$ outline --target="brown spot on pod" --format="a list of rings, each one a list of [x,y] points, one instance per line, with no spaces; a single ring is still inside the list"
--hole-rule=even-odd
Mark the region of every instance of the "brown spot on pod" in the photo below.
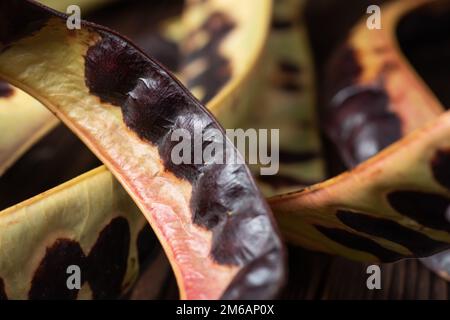
[[[431,239],[424,234],[403,226],[392,220],[374,217],[366,214],[339,210],[336,215],[340,221],[349,227],[359,232],[386,239],[399,244],[407,248],[417,257],[422,257],[430,255],[437,252],[442,251],[450,247],[450,244]]]
[[[382,246],[376,242],[368,238],[358,235],[354,234],[342,229],[324,227],[315,225],[316,229],[324,235],[330,239],[342,245],[355,250],[366,252],[375,256],[381,261],[386,262],[392,262],[398,260],[403,257],[400,254],[390,250]]]
[[[288,60],[282,60],[278,65],[278,67],[273,74],[272,77],[273,86],[278,87],[284,91],[291,92],[302,91],[303,85],[299,76],[302,71],[301,67],[296,64],[291,62]]]
[[[87,274],[90,287],[92,290],[94,299],[111,299],[119,297],[121,293],[121,286],[126,273],[129,249],[130,241],[130,232],[128,222],[124,217],[119,217],[112,220],[101,232],[87,259]]]
[[[198,32],[206,32],[209,36],[209,41],[202,47],[188,54],[186,60],[182,63],[185,66],[200,58],[205,59],[207,66],[204,71],[192,78],[187,80],[187,85],[190,89],[201,85],[204,89],[205,93],[201,101],[205,103],[212,99],[217,93],[231,77],[231,71],[230,61],[220,53],[220,46],[225,37],[235,28],[235,24],[224,12],[214,12],[205,22],[198,31],[194,31],[189,37],[193,37]]]
[[[450,223],[446,217],[450,204],[450,199],[441,195],[415,191],[396,191],[388,194],[388,200],[393,208],[403,215],[408,217],[413,220],[422,225],[434,229],[450,232]]]
[[[279,63],[279,67],[280,71],[286,74],[297,75],[299,75],[302,71],[301,67],[298,65],[292,62],[285,60],[284,60]]]
[[[85,256],[78,242],[67,239],[58,239],[51,247],[47,248],[46,253],[43,259],[35,272],[34,276],[31,283],[31,288],[29,292],[29,299],[36,300],[75,300],[78,294],[78,290],[70,290],[67,286],[67,268],[72,265],[78,265],[81,269],[83,278],[83,270],[85,270]]]
[[[156,255],[160,250],[160,245],[158,244],[158,240],[155,234],[148,223],[141,230],[138,235],[137,240],[138,261],[139,261],[140,270],[144,270],[143,269],[147,263],[151,263],[156,257]]]
[[[433,158],[431,162],[431,166],[434,178],[438,181],[438,183],[450,190],[450,150],[438,150]]]
[[[279,31],[286,30],[288,30],[294,26],[294,22],[290,20],[286,20],[278,19],[274,18],[272,22],[272,29]]]
[[[130,240],[130,233],[128,223],[125,218],[119,217],[112,220],[101,232],[89,255],[85,256],[78,242],[67,239],[58,239],[51,247],[47,248],[46,253],[34,275],[29,293],[29,299],[36,300],[72,300],[77,298],[78,290],[69,290],[66,283],[68,278],[67,268],[72,265],[80,266],[82,279],[81,284],[88,282],[93,293],[93,299],[111,299],[118,298],[121,293],[121,286],[126,272]]]

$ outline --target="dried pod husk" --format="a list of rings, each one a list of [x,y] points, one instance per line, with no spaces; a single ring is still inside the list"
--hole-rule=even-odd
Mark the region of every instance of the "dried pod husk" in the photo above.
[[[379,152],[388,145],[441,114],[445,109],[443,105],[449,102],[445,78],[450,75],[440,64],[445,64],[448,59],[448,37],[446,36],[450,7],[446,1],[412,1],[390,4],[383,7],[383,28],[379,30],[368,30],[365,21],[356,26],[343,49],[337,53],[330,67],[329,89],[330,99],[327,111],[327,134],[336,143],[337,149],[347,166],[351,167]],[[447,251],[423,261],[442,276],[449,278],[449,268],[446,262]]]
[[[352,166],[361,163],[353,170],[303,191],[273,198],[270,202],[287,237],[297,244],[363,261],[394,261],[402,258],[427,256],[447,249],[450,224],[446,218],[446,211],[450,202],[444,166],[448,147],[448,112],[436,119],[443,111],[441,105],[400,52],[395,35],[395,28],[401,16],[427,2],[422,1],[394,2],[383,9],[384,25],[382,30],[368,30],[365,21],[356,27],[345,47],[337,54],[330,68],[328,117],[326,126],[328,135],[334,141],[347,165]],[[397,143],[377,154],[380,150],[398,139]],[[420,128],[415,133],[407,134],[416,128]],[[426,121],[434,121],[424,127]]]
[[[108,167],[132,197],[154,229],[164,248],[177,278],[182,298],[273,298],[282,285],[284,274],[284,253],[268,207],[255,185],[245,165],[207,163],[175,165],[170,156],[175,144],[169,136],[176,129],[183,129],[192,134],[215,128],[217,135],[213,139],[225,137],[223,131],[211,115],[170,73],[116,33],[93,24],[84,23],[81,30],[69,31],[65,25],[65,17],[29,1],[10,1],[1,3],[9,8],[8,14],[1,18],[7,21],[6,28],[0,31],[0,75],[8,81],[22,88],[42,102],[72,129]],[[227,157],[238,157],[237,152],[228,140],[223,139]],[[15,28],[14,20],[20,20],[21,28]]]
[[[129,196],[121,187],[106,168],[102,167],[17,205],[0,212],[0,224],[5,225],[2,229],[0,242],[10,244],[12,239],[29,234],[26,250],[17,250],[17,245],[11,245],[0,253],[0,261],[21,261],[17,264],[0,264],[0,275],[2,286],[0,299],[106,299],[126,297],[141,272],[151,273],[152,283],[146,283],[145,298],[159,298],[164,282],[169,276],[170,266],[152,230]],[[61,126],[36,144],[38,140],[52,130],[60,122],[55,116],[36,100],[17,88],[2,82],[0,104],[0,125],[4,133],[0,139],[0,168],[2,172],[14,163],[13,167],[2,177],[0,207],[20,201],[58,184],[98,164],[94,156],[85,151]],[[81,263],[83,280],[82,289],[69,291],[63,279],[69,277],[66,271],[73,257],[64,255],[65,242],[72,242],[71,246],[81,252],[81,258],[76,263]],[[83,16],[107,1],[92,0],[88,1],[46,1],[55,8],[64,11],[69,4],[80,4]],[[94,245],[93,253],[105,261],[98,260],[99,268],[95,270],[89,261],[89,252]],[[101,268],[111,279],[110,286],[99,273]],[[15,228],[10,227],[10,216],[14,216]],[[64,152],[71,152],[76,158],[64,157]],[[94,276],[104,283],[94,281],[91,289],[90,282]],[[68,162],[64,164],[54,162],[59,160]],[[66,228],[70,223],[74,230]],[[110,245],[103,244],[106,238]],[[111,250],[111,246],[115,246],[118,250]],[[133,297],[141,298],[134,292]],[[27,268],[17,268],[25,264]],[[15,163],[26,152],[25,156]]]
[[[447,112],[428,125],[410,134],[352,170],[322,183],[294,193],[272,198],[269,202],[275,213],[284,235],[293,242],[311,249],[337,254],[363,261],[394,261],[402,258],[427,256],[448,249],[450,240],[449,233],[450,225],[446,219],[447,208],[450,203],[450,195],[445,177],[441,177],[440,169],[446,158],[446,152],[449,148],[450,114]]]

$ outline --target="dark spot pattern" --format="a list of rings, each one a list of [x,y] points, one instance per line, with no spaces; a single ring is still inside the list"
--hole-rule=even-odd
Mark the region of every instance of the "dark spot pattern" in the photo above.
[[[297,81],[282,81],[282,82],[279,87],[283,90],[287,92],[291,92],[291,93],[295,92],[299,92],[303,90],[303,85]]]
[[[157,238],[155,234],[148,223],[141,230],[138,234],[137,241],[138,260],[139,262],[140,270],[143,270],[146,265],[151,262],[156,258],[159,251],[161,247],[160,246]]]
[[[298,75],[301,74],[302,70],[300,66],[295,63],[285,60],[283,60],[279,62],[279,67],[280,71],[286,74]]]
[[[112,220],[108,226],[101,232],[87,259],[88,268],[87,269],[88,280],[93,293],[93,299],[112,299],[120,296],[122,282],[126,273],[130,242],[130,231],[128,221],[124,218],[120,217]]]
[[[8,83],[1,81],[0,82],[0,98],[7,98],[13,95],[14,92],[12,88]]]
[[[347,226],[359,232],[386,239],[399,244],[407,248],[417,257],[421,257],[428,256],[434,253],[446,250],[450,247],[450,244],[431,239],[427,235],[403,226],[392,220],[370,216],[365,214],[340,210],[336,214],[339,220]]]
[[[315,226],[318,231],[328,238],[344,246],[352,249],[361,251],[369,253],[377,257],[380,261],[385,262],[392,262],[402,258],[401,255],[384,247],[380,245],[376,242],[370,239],[347,231],[342,229],[335,228],[331,228],[320,226]]]
[[[77,298],[78,290],[68,290],[66,283],[68,276],[66,272],[68,266],[77,265],[81,268],[82,284],[88,282],[93,293],[93,299],[111,299],[118,298],[121,293],[121,285],[126,271],[129,251],[130,233],[127,220],[121,216],[113,219],[101,232],[89,255],[86,257],[79,243],[68,239],[58,239],[51,247],[47,248],[46,253],[34,275],[29,293],[29,300],[72,300]]]
[[[286,20],[278,19],[274,18],[272,21],[272,29],[279,31],[283,31],[291,29],[294,25],[294,21],[290,20]]]
[[[277,70],[275,69],[272,81],[274,86],[288,92],[298,92],[302,91],[304,87],[301,81],[300,75],[302,71],[300,66],[294,63],[287,60],[279,62]]]
[[[0,279],[0,301],[4,301],[8,300],[8,299],[5,288],[4,280],[1,277]]]
[[[79,290],[72,290],[68,289],[66,282],[69,275],[66,272],[68,266],[73,265],[79,266],[82,271],[83,278],[83,272],[86,268],[85,261],[85,256],[78,242],[66,239],[58,239],[51,247],[47,248],[45,256],[41,262],[34,275],[29,293],[29,299],[34,300],[71,300],[76,299]]]
[[[433,175],[439,184],[448,189],[450,189],[450,150],[438,150],[433,158],[431,162],[431,166]]]
[[[178,43],[171,40],[162,31],[165,22],[179,18],[182,13],[185,1],[181,0],[151,1],[145,0],[134,0],[132,1],[116,1],[103,7],[102,10],[96,10],[87,12],[85,16],[87,20],[107,27],[129,37],[133,41],[146,53],[151,56],[174,72],[178,71],[181,55],[180,49]]]
[[[274,255],[283,266],[284,255],[280,239],[270,217],[270,210],[256,187],[245,165],[207,163],[184,165],[175,165],[171,160],[171,152],[177,142],[170,139],[171,132],[176,129],[185,129],[192,134],[199,134],[208,129],[218,129],[225,136],[224,131],[205,108],[160,66],[117,36],[101,31],[102,39],[88,50],[86,57],[86,83],[91,93],[121,108],[125,124],[141,138],[157,146],[166,169],[182,179],[189,181],[192,185],[191,209],[194,223],[212,231],[213,237],[211,256],[217,263],[229,265],[245,265],[256,259],[268,255]],[[246,277],[252,278],[252,274],[262,275],[259,280],[267,284],[266,293],[272,292],[273,286],[280,287],[283,275],[282,268],[278,267],[271,273],[258,273],[260,266],[255,264],[255,270],[247,269]],[[238,290],[244,299],[250,292],[248,287],[240,287],[238,282],[227,290]],[[225,155],[235,157],[237,152],[229,141],[225,139]]]
[[[388,194],[388,201],[392,207],[403,215],[410,218],[423,226],[442,231],[450,232],[450,222],[445,218],[450,205],[450,199],[441,195],[415,191],[396,191]]]
[[[215,12],[210,15],[205,23],[197,30],[187,36],[193,38],[198,32],[206,32],[210,38],[204,46],[189,53],[182,63],[182,68],[200,58],[205,59],[207,66],[204,71],[190,79],[187,79],[187,85],[190,89],[201,85],[205,92],[204,96],[201,100],[202,103],[206,103],[213,98],[216,94],[227,82],[231,77],[232,70],[231,69],[230,61],[220,53],[220,46],[225,38],[236,26],[225,13],[219,12]]]

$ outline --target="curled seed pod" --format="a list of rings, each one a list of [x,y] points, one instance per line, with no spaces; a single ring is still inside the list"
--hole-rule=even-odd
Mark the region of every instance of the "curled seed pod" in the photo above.
[[[69,31],[65,25],[65,17],[31,1],[10,1],[1,4],[10,7],[7,16],[1,17],[8,23],[0,32],[0,75],[8,81],[24,89],[41,101],[75,132],[108,167],[132,197],[154,229],[168,256],[178,281],[182,298],[270,298],[276,295],[282,284],[284,276],[284,252],[271,216],[270,210],[256,187],[245,165],[225,163],[205,163],[176,165],[170,157],[175,144],[170,137],[173,130],[182,129],[194,135],[213,128],[224,141],[225,154],[232,158],[239,157],[236,150],[224,136],[224,132],[208,111],[164,68],[114,32],[85,22],[81,30]],[[15,29],[14,22],[19,18],[22,26]]]
[[[447,37],[445,33],[450,7],[445,1],[437,1],[433,3],[426,1],[410,1],[383,6],[383,15],[384,27],[380,30],[368,30],[364,21],[355,27],[347,42],[336,56],[330,66],[328,89],[330,99],[327,111],[327,123],[326,127],[328,135],[336,144],[337,148],[345,163],[351,167],[372,156],[390,144],[444,112],[445,108],[442,104],[449,101],[445,93],[445,68],[436,69],[429,66],[429,55],[439,61],[446,61],[448,54],[445,50]],[[446,253],[423,261],[442,275],[450,270],[446,265]],[[435,33],[441,35],[441,40],[436,41]],[[436,45],[440,46],[440,51],[432,50]],[[426,59],[426,63],[421,63],[421,59]],[[426,54],[422,50],[426,50],[431,54]]]
[[[448,191],[441,177],[436,177],[436,156],[441,160],[447,149],[448,129],[448,113],[436,118],[443,110],[438,101],[406,61],[396,45],[394,29],[401,15],[421,5],[424,1],[391,4],[383,10],[385,24],[383,30],[369,31],[364,22],[356,27],[347,44],[336,56],[330,68],[329,85],[329,102],[327,129],[329,135],[339,148],[342,157],[349,167],[363,162],[353,170],[323,183],[293,194],[273,198],[270,202],[275,212],[279,213],[278,218],[287,237],[298,244],[360,260],[394,261],[402,258],[427,256],[447,249],[449,224],[445,217],[448,204]],[[402,139],[392,146],[369,160],[362,162],[407,133],[434,119],[433,123]]]
[[[450,199],[448,189],[434,176],[436,156],[448,149],[448,140],[450,125],[448,112],[431,123],[402,139],[352,170],[325,182],[294,193],[272,198],[269,202],[277,217],[285,236],[295,243],[317,250],[338,254],[361,261],[393,261],[408,257],[422,257],[446,250],[449,246],[449,234],[450,226],[445,217]]]

